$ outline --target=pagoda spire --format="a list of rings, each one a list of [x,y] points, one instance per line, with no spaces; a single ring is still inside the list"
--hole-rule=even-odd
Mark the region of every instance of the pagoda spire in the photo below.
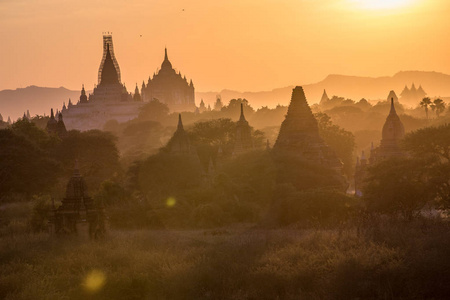
[[[394,104],[394,98],[391,98],[391,103],[390,114],[395,114],[396,116],[396,112]]]
[[[177,131],[184,131],[183,123],[182,122],[181,114],[180,112],[179,117],[177,129]]]
[[[240,106],[241,110],[240,111],[240,117],[239,121],[242,122],[246,122],[245,115],[244,117],[243,103],[241,103]]]

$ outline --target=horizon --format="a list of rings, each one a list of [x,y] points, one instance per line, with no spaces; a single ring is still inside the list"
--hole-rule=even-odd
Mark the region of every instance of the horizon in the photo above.
[[[112,34],[116,56],[122,71],[122,81],[131,89],[137,83],[139,87],[162,63],[165,45],[172,65],[194,83],[196,90],[204,92],[225,90],[242,91],[268,91],[282,87],[311,84],[334,74],[377,78],[392,75],[402,70],[419,70],[450,74],[450,64],[446,64],[446,25],[450,22],[445,17],[450,8],[450,4],[442,0],[430,1],[419,0],[380,2],[369,0],[326,0],[319,6],[310,1],[271,1],[263,4],[247,1],[238,3],[200,1],[195,3],[180,0],[169,3],[131,1],[125,7],[117,1],[109,1],[106,8],[104,0],[61,3],[54,0],[44,0],[37,4],[23,1],[4,1],[0,11],[0,26],[6,52],[0,59],[0,90],[30,86],[65,87],[70,90],[77,90],[83,83],[89,91],[95,85],[102,51],[102,33],[107,27]],[[30,34],[30,27],[39,34]],[[32,51],[26,46],[28,42],[32,44]]]

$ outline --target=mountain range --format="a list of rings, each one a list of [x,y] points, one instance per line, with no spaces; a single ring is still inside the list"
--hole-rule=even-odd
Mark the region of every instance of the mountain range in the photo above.
[[[376,77],[365,77],[341,75],[330,75],[320,82],[309,84],[297,84],[303,86],[309,103],[318,103],[325,89],[330,98],[334,95],[355,100],[365,99],[374,100],[386,99],[391,89],[399,95],[406,85],[409,89],[414,82],[416,89],[421,85],[429,97],[450,97],[450,75],[436,72],[414,71],[401,71],[392,76]],[[75,104],[78,100],[80,92],[67,89],[63,87],[55,88],[31,86],[24,88],[19,88],[15,90],[0,90],[0,113],[6,121],[9,115],[13,120],[21,116],[29,109],[31,116],[51,113],[49,108],[61,109],[63,102],[67,104],[69,97]],[[217,95],[220,94],[225,105],[232,98],[246,98],[255,109],[262,106],[274,107],[278,104],[285,105],[289,103],[292,91],[295,86],[288,86],[267,91],[253,92],[242,92],[225,89],[219,92],[196,92],[196,100],[197,106],[202,99],[213,107]],[[410,102],[409,106],[416,105]]]

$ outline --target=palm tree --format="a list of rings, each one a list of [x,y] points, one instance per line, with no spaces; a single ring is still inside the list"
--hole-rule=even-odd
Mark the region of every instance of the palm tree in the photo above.
[[[436,99],[435,99],[431,105],[432,109],[434,110],[438,118],[439,118],[441,112],[442,113],[445,109],[445,103],[442,99],[438,98]]]
[[[425,108],[426,117],[428,120],[428,106],[430,106],[432,102],[431,101],[429,97],[425,97],[420,103],[420,106]]]

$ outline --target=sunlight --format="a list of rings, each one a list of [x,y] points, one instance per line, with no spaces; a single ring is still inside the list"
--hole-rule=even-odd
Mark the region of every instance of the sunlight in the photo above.
[[[374,10],[382,10],[399,8],[406,7],[412,4],[414,0],[353,0],[353,2],[363,9]]]

